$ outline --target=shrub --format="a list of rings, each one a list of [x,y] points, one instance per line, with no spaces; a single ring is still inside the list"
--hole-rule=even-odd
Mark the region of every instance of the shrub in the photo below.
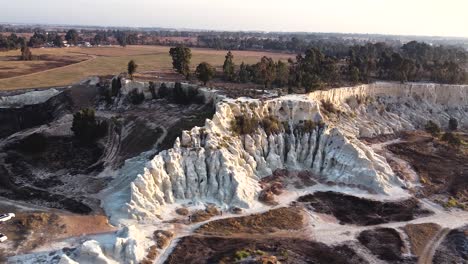
[[[158,94],[159,97],[162,98],[168,97],[170,95],[170,91],[166,84],[164,83],[162,83],[159,89]]]
[[[189,104],[189,99],[187,94],[184,90],[181,83],[177,82],[176,82],[174,87],[174,91],[173,98],[176,103],[181,104]]]
[[[449,132],[445,132],[447,133],[444,133],[441,139],[444,141],[445,141],[450,145],[455,147],[461,145],[461,139],[454,134],[455,133]]]
[[[78,112],[73,115],[73,121],[71,130],[73,131],[75,136],[81,141],[88,142],[92,142],[104,136],[106,132],[107,127],[105,122],[100,122],[96,121],[94,109],[90,108],[86,108]]]
[[[264,118],[261,123],[262,126],[267,135],[276,134],[280,133],[283,129],[283,126],[277,118],[272,116],[267,116],[269,117]]]
[[[458,129],[458,120],[452,117],[449,120],[448,127],[450,131],[454,131]]]
[[[429,120],[425,126],[425,130],[433,136],[436,137],[441,133],[441,130],[439,126],[434,122],[430,120]]]
[[[310,133],[314,131],[318,124],[311,120],[304,120],[302,123],[297,125],[297,130],[298,128],[299,132],[306,133]]]
[[[121,78],[119,77],[112,79],[111,88],[111,95],[114,97],[119,95],[120,94],[121,86],[122,88],[121,82]]]
[[[235,260],[238,261],[239,261],[246,258],[250,256],[250,253],[248,251],[244,250],[240,250],[236,252],[235,253]]]
[[[132,104],[136,105],[141,104],[144,100],[145,99],[144,94],[139,92],[138,89],[135,88],[128,94],[128,98]]]
[[[258,129],[259,125],[259,121],[257,118],[253,117],[249,118],[244,116],[236,116],[234,120],[231,121],[231,128],[234,133],[238,135],[241,135],[252,134]]]
[[[335,106],[332,102],[323,100],[321,100],[321,104],[324,110],[329,113],[333,113],[336,114],[340,112],[339,110],[335,108]]]
[[[149,83],[149,90],[152,96],[152,99],[157,99],[157,95],[155,89],[155,83],[151,81]]]

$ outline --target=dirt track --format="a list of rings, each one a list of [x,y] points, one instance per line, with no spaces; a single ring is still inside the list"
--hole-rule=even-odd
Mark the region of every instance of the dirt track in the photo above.
[[[446,228],[444,228],[438,232],[432,240],[431,240],[423,251],[420,257],[419,256],[418,264],[431,264],[433,263],[433,259],[435,252],[444,239],[446,235],[450,232],[450,229]]]

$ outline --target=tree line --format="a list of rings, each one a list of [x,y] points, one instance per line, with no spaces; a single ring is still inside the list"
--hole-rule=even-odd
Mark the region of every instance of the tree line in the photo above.
[[[367,83],[377,80],[383,80],[404,82],[411,81],[428,81],[455,84],[468,82],[467,74],[464,68],[467,63],[468,57],[466,52],[456,48],[439,46],[435,47],[420,42],[412,41],[396,49],[383,43],[356,45],[349,48],[347,56],[342,58],[327,55],[317,48],[309,48],[304,52],[297,55],[295,59],[290,59],[286,62],[280,60],[276,61],[268,57],[262,57],[258,63],[254,64],[241,63],[238,67],[234,62],[234,54],[230,51],[226,54],[221,77],[227,82],[252,83],[262,84],[265,88],[279,87],[302,88],[307,92],[326,87],[332,87],[347,84]],[[170,49],[174,69],[188,80],[191,76],[190,68],[191,54],[190,48],[180,45]],[[199,65],[194,73],[197,78],[205,84],[216,76],[215,68],[204,61]]]

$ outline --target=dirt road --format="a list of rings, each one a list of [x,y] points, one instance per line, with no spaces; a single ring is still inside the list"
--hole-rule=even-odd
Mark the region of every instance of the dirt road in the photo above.
[[[419,256],[418,264],[432,264],[433,262],[433,257],[435,253],[435,252],[444,239],[446,235],[450,232],[450,229],[446,228],[444,228],[437,233],[432,240],[428,243],[426,247],[423,251],[420,257]]]

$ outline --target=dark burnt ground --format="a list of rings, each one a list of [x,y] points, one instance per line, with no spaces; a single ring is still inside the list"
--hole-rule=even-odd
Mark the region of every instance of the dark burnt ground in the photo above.
[[[357,239],[375,255],[380,259],[387,261],[391,263],[399,263],[404,261],[403,252],[404,244],[399,234],[395,229],[391,228],[378,228],[376,229],[363,231],[358,235]]]
[[[468,263],[468,226],[458,229],[452,230],[446,237],[442,243],[436,251],[433,260],[433,264],[458,263]]]
[[[173,147],[176,138],[181,136],[182,131],[191,129],[196,126],[204,126],[206,119],[212,119],[214,112],[213,104],[193,104],[185,105],[172,103],[165,99],[158,99],[147,103],[143,106],[135,106],[123,112],[108,110],[97,113],[106,116],[112,116],[109,124],[109,136],[107,139],[105,153],[105,165],[115,168],[122,166],[125,160],[136,156],[144,152],[154,150],[148,154],[148,159],[153,158],[159,152]]]
[[[426,216],[434,213],[422,208],[418,200],[413,198],[406,200],[394,202],[384,202],[367,199],[329,191],[327,192],[318,192],[300,197],[297,202],[304,203],[306,207],[312,211],[320,213],[330,214],[334,216],[339,220],[341,224],[354,224],[363,226],[374,225],[392,222],[409,221],[422,216]]]
[[[93,210],[83,200],[92,200],[85,197],[70,197],[75,189],[82,188],[78,184],[95,194],[98,190],[91,191],[90,186],[102,186],[106,180],[89,177],[76,176],[92,173],[91,166],[98,161],[103,152],[103,147],[98,144],[83,144],[71,136],[46,136],[36,133],[7,145],[3,150],[5,154],[1,157],[0,174],[1,181],[6,184],[0,190],[0,195],[10,199],[27,201],[37,205],[47,206],[52,208],[65,209],[77,213],[89,213]],[[69,192],[51,191],[51,190],[69,189]],[[93,202],[98,206],[97,201]]]
[[[352,250],[345,246],[330,247],[322,243],[300,239],[286,238],[238,238],[216,237],[190,236],[181,239],[165,263],[169,264],[192,263],[232,263],[236,262],[236,258],[241,263],[269,263],[260,261],[263,259],[275,259],[283,263],[292,263],[296,264],[315,263],[340,264],[347,263],[351,264],[356,263],[368,263]]]
[[[455,197],[462,204],[468,202],[468,157],[467,152],[468,148],[464,145],[457,148],[451,147],[441,141],[425,136],[416,137],[417,135],[412,134],[408,136],[408,142],[394,144],[387,146],[389,150],[411,164],[420,177],[423,187],[419,195],[425,197],[435,194],[443,194]]]
[[[294,207],[287,208],[285,207],[268,211],[268,212],[240,217],[229,218],[212,221],[203,225],[196,230],[195,230],[196,233],[213,235],[226,235],[228,236],[237,233],[251,234],[255,233],[266,234],[281,230],[298,230],[302,228],[304,224],[304,218],[300,208]]]

